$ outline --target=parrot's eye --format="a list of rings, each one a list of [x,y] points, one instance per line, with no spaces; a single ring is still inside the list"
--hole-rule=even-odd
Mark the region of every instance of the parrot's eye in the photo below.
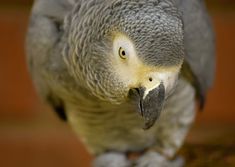
[[[121,46],[119,49],[119,54],[120,58],[124,59],[128,58],[125,56],[127,56],[126,52]]]

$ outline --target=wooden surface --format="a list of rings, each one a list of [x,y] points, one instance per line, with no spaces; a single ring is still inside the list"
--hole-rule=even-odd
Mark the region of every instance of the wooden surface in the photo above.
[[[29,13],[29,7],[23,6],[32,2],[25,0],[23,1],[19,0],[14,3],[11,1],[4,1],[4,6],[0,6],[0,32],[1,36],[0,41],[0,166],[7,167],[35,167],[39,166],[48,167],[54,166],[59,167],[88,167],[92,158],[86,151],[84,147],[78,140],[69,127],[65,124],[59,121],[55,114],[41,105],[33,87],[26,67],[24,51],[24,38],[26,30]],[[209,6],[216,6],[211,8],[213,21],[215,26],[215,31],[217,35],[217,72],[214,86],[209,94],[206,107],[204,112],[198,114],[197,120],[195,126],[188,137],[186,146],[181,150],[181,154],[187,157],[187,163],[189,167],[204,166],[209,166],[213,167],[220,166],[235,166],[234,160],[235,126],[235,110],[234,99],[235,91],[234,87],[235,83],[235,57],[234,53],[235,43],[235,11],[233,7],[227,3],[227,7],[211,4]],[[232,2],[228,0],[226,2]]]
[[[87,152],[84,147],[74,134],[70,127],[58,120],[52,112],[47,110],[47,114],[40,114],[30,119],[7,119],[0,121],[0,166],[5,167],[73,167],[89,167],[91,163],[92,157]],[[235,167],[235,127],[231,125],[222,126],[214,125],[195,125],[190,132],[187,138],[186,143],[179,152],[179,155],[186,157],[186,167]]]

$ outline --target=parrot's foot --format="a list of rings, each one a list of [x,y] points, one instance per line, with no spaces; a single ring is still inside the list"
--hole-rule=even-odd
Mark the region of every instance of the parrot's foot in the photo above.
[[[113,152],[109,153],[105,153],[97,157],[96,158],[93,163],[93,167],[128,167],[130,166],[130,162],[129,161],[126,157],[126,155],[121,153],[116,153]]]
[[[183,167],[184,165],[184,159],[180,157],[176,158],[176,159],[171,161],[166,158],[160,154],[156,152],[148,152],[142,156],[136,161],[136,166],[134,167]]]

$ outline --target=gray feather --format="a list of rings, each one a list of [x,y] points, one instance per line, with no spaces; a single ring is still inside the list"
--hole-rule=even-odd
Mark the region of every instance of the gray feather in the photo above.
[[[179,59],[182,55],[183,50],[182,23],[177,8],[181,11],[184,25],[184,40],[185,60],[190,67],[200,86],[201,92],[206,92],[213,82],[215,61],[214,56],[214,38],[210,20],[205,9],[204,2],[200,0],[150,0],[146,1],[137,0],[133,1],[121,0],[36,0],[33,8],[28,31],[26,45],[29,68],[36,86],[43,99],[47,100],[62,117],[68,116],[69,121],[91,151],[96,154],[109,150],[128,151],[139,151],[157,145],[161,146],[163,150],[170,147],[169,155],[173,155],[183,141],[185,135],[194,117],[194,90],[189,83],[181,78],[175,93],[168,99],[162,121],[151,130],[145,133],[140,130],[141,118],[132,112],[133,108],[126,100],[124,105],[113,104],[100,100],[104,98],[123,99],[126,90],[119,91],[119,87],[124,86],[111,76],[106,51],[112,47],[110,41],[103,37],[114,23],[116,30],[128,32],[134,36],[139,45],[145,44],[149,46],[155,42],[154,47],[149,48],[143,45],[143,50],[151,50],[151,54],[147,54],[148,60],[155,60],[158,64],[172,65],[171,58],[177,59],[172,64],[177,64]],[[144,30],[146,23],[150,28],[145,30],[143,40],[138,40],[138,35],[133,35],[138,26],[133,24],[129,25],[125,13],[132,14],[141,11],[141,20],[137,20]],[[157,37],[164,39],[165,43],[160,41],[148,41],[148,30],[156,31],[152,26],[153,22],[157,27],[162,25],[162,30]],[[160,22],[153,19],[142,18],[147,12],[158,13],[164,20]],[[156,54],[157,49],[166,51],[158,59]],[[123,26],[120,18],[127,22]],[[177,4],[175,8],[171,3]],[[154,16],[158,19],[161,17]]]
[[[61,118],[65,119],[65,113],[63,113],[64,108],[63,103],[60,97],[55,93],[54,89],[58,89],[53,85],[57,85],[54,82],[66,79],[70,77],[67,72],[64,62],[61,55],[62,49],[59,44],[61,40],[61,35],[63,32],[62,28],[65,15],[67,14],[72,7],[71,4],[73,4],[65,0],[36,0],[32,9],[32,14],[29,22],[29,26],[26,41],[26,47],[27,57],[29,69],[32,75],[33,80],[39,93],[44,100],[50,103]],[[55,78],[50,78],[53,74]]]
[[[215,66],[215,44],[214,34],[211,21],[205,8],[204,0],[176,0],[177,4],[179,8],[182,13],[184,25],[184,31],[185,49],[186,53],[185,58],[187,62],[190,66],[194,74],[197,78],[199,83],[200,83],[201,91],[205,94],[207,90],[211,87],[214,80]]]

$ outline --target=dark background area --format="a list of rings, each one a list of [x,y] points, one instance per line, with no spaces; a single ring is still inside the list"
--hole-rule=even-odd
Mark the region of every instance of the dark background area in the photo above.
[[[58,166],[56,167],[70,166],[85,167],[89,165],[91,158],[85,150],[84,146],[80,143],[68,125],[62,123],[50,109],[46,105],[42,104],[37,96],[28,73],[25,59],[24,48],[24,40],[32,0],[0,0],[0,166],[5,166],[9,167],[18,166],[30,167],[43,166]],[[205,148],[203,144],[207,145],[216,142],[215,146],[232,146],[228,148],[235,152],[234,145],[229,145],[234,142],[235,122],[235,87],[235,55],[234,51],[235,47],[235,0],[208,0],[207,3],[214,25],[217,38],[217,69],[215,82],[213,87],[209,92],[205,109],[202,113],[198,113],[197,119],[195,124],[187,139],[186,152],[183,148],[182,154],[186,154],[195,148],[198,144]],[[227,155],[226,151],[211,158],[214,160],[219,159],[224,156],[228,164],[235,164],[235,157],[234,153]],[[204,153],[195,153],[195,159]],[[202,159],[200,163],[206,163]]]

